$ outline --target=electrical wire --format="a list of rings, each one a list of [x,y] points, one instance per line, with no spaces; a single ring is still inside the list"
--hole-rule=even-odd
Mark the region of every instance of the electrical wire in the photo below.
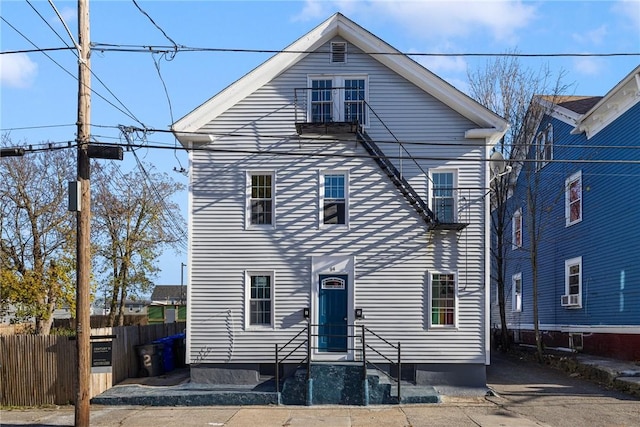
[[[96,75],[92,69],[89,69],[90,73],[128,113],[130,117],[142,126],[145,124],[143,123],[135,117],[135,116],[101,79]],[[29,0],[25,0],[33,10],[41,19],[62,42],[69,48],[73,49],[55,29],[51,25],[33,5]],[[66,24],[61,17],[50,0],[50,3],[56,12],[56,14],[59,19],[66,28]],[[79,58],[78,54],[75,50],[71,50],[74,54],[76,58]],[[76,45],[75,40],[71,40],[75,43]]]
[[[151,52],[160,53],[183,52],[209,52],[232,53],[260,53],[277,54],[281,53],[304,54],[325,54],[329,52],[318,50],[309,51],[305,50],[267,49],[229,48],[191,47],[182,45],[170,46],[166,46],[114,44],[94,42],[92,45],[95,49],[105,52]],[[350,53],[354,55],[400,56],[443,57],[562,57],[609,57],[640,56],[640,52],[586,53],[516,53],[512,52],[506,53],[453,53],[413,52],[407,53],[398,51],[392,52],[367,52],[363,51]]]
[[[79,81],[78,77],[76,76],[59,63],[43,50],[41,49],[31,40],[8,21],[4,17],[0,16],[0,19],[4,22],[38,50],[36,51],[44,54],[44,55],[61,69],[75,80]],[[144,126],[136,117],[128,113],[107,99],[101,94],[96,91],[92,88],[90,88],[90,91],[116,109],[132,119],[137,122]],[[74,49],[76,48],[65,48],[65,50]]]

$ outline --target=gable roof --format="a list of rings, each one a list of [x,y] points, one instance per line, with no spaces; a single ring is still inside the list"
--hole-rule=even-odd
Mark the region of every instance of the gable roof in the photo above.
[[[585,132],[588,140],[639,102],[640,102],[640,64],[626,76],[591,108],[582,115],[575,128],[572,132],[573,134]]]
[[[475,133],[468,135],[472,138],[492,137],[496,139],[502,136],[509,124],[503,119],[393,47],[339,13],[336,13],[311,31],[265,62],[205,102],[172,125],[172,130],[184,146],[190,141],[209,141],[206,137],[199,138],[188,133],[196,132],[206,124],[252,93],[256,88],[261,87],[330,40],[338,36],[369,54],[378,61],[476,124],[481,128]]]
[[[151,301],[157,301],[176,300],[185,299],[184,296],[186,289],[187,288],[179,285],[160,285],[155,287],[151,296]],[[183,295],[181,299],[181,294]]]

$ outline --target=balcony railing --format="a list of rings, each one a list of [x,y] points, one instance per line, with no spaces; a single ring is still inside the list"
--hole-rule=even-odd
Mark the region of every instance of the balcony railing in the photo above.
[[[355,134],[359,126],[367,124],[368,114],[368,106],[363,97],[364,88],[348,87],[308,88],[294,88],[295,123],[298,134],[321,134],[326,135]]]

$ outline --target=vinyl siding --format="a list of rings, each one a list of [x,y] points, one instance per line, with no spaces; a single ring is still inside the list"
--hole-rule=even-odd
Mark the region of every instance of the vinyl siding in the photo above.
[[[392,342],[401,341],[405,363],[484,363],[484,162],[484,148],[465,141],[464,132],[475,125],[366,55],[357,54],[350,44],[347,64],[329,64],[327,55],[311,54],[204,127],[217,139],[204,150],[193,151],[191,181],[191,227],[192,231],[189,334],[191,363],[254,362],[273,362],[275,343],[283,344],[305,325],[301,309],[310,306],[312,256],[334,255],[355,256],[355,305],[365,311],[365,325]],[[418,191],[427,192],[428,180],[424,173],[434,167],[456,168],[469,205],[461,215],[471,225],[459,233],[428,232],[425,224],[360,145],[353,141],[310,142],[298,139],[294,126],[294,88],[307,86],[307,74],[365,74],[369,76],[369,102],[396,137],[405,142],[412,155],[474,160],[421,160],[423,171],[405,159],[401,168]],[[275,270],[275,327],[271,330],[244,330],[244,274],[245,270]],[[245,173],[251,170],[275,170],[276,179],[276,227],[272,230],[245,229]],[[327,169],[349,170],[349,229],[319,227],[318,173]],[[428,272],[458,272],[458,327],[454,329],[428,328]],[[394,141],[380,121],[370,114],[369,136],[378,141]],[[236,150],[274,150],[300,154],[296,156],[232,152]],[[396,143],[380,144],[394,156],[399,149]],[[456,143],[446,147],[429,145],[428,142]]]
[[[556,145],[563,146],[554,150],[554,159],[588,159],[610,161],[605,163],[556,163],[545,166],[541,172],[541,184],[550,195],[561,191],[567,178],[577,171],[582,173],[583,220],[569,227],[565,227],[564,193],[544,217],[544,228],[539,253],[539,299],[540,321],[544,328],[557,329],[569,326],[624,327],[640,326],[640,313],[637,309],[640,303],[640,247],[637,242],[640,237],[640,225],[638,221],[640,209],[640,181],[637,164],[624,164],[613,160],[638,160],[638,136],[640,132],[640,104],[636,104],[592,138],[587,140],[584,134],[570,135],[571,127],[557,120],[553,120]],[[523,272],[524,299],[522,313],[511,313],[510,290],[507,291],[508,298],[507,309],[509,321],[514,327],[532,328],[533,320],[532,284],[530,263],[526,251],[511,251],[507,278],[519,270]],[[565,280],[564,261],[582,255],[582,309],[569,309],[561,306],[560,299],[565,293]],[[513,202],[521,200],[526,182],[521,175]],[[530,243],[528,233],[525,229],[525,247]]]

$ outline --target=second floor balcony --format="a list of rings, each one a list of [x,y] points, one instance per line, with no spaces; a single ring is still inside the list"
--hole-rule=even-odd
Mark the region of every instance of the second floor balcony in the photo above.
[[[364,80],[356,80],[350,81],[348,86],[333,87],[330,80],[314,80],[311,87],[294,89],[295,117],[296,132],[300,135],[317,135],[338,136],[347,134],[354,135],[358,130],[359,126],[365,126],[368,122],[368,108],[365,98]]]

